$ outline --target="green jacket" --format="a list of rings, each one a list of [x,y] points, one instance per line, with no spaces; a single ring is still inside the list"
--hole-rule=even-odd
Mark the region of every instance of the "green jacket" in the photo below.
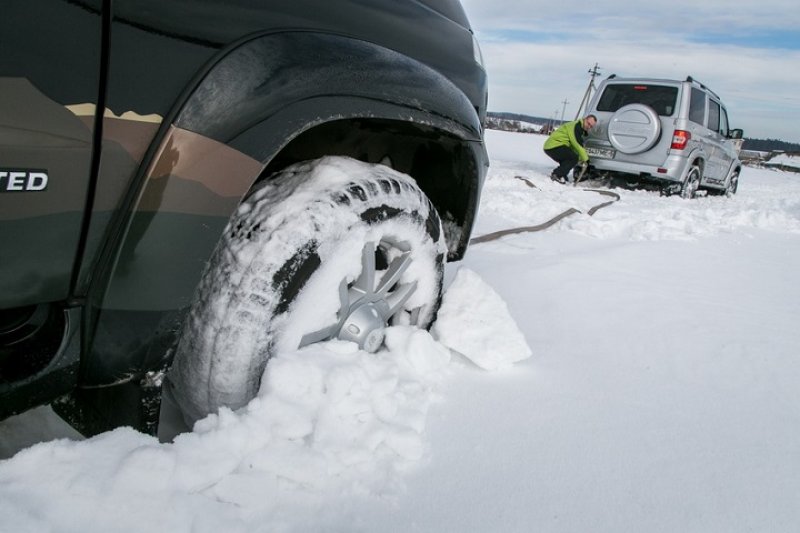
[[[578,154],[579,161],[583,162],[589,159],[587,154],[582,145],[582,139],[585,134],[582,128],[582,119],[578,119],[570,122],[564,123],[552,133],[544,143],[544,149],[546,150],[563,146],[568,146]],[[581,130],[576,138],[576,128]]]

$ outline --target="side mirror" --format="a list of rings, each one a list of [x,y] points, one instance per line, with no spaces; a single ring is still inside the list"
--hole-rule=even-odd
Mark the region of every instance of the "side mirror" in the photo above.
[[[729,131],[729,133],[728,137],[732,139],[742,139],[743,137],[743,130],[741,129],[733,129]]]

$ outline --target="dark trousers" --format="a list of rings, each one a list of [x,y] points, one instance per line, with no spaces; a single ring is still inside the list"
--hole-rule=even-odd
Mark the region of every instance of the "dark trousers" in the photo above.
[[[545,151],[546,154],[560,165],[552,172],[558,177],[563,178],[567,178],[568,174],[578,163],[578,155],[570,148],[566,146],[562,146],[546,150]]]

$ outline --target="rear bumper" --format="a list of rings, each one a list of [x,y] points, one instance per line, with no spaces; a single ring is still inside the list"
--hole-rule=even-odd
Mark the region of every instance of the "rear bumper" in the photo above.
[[[613,174],[617,177],[621,177],[633,180],[646,179],[659,182],[682,183],[685,178],[688,166],[686,156],[669,155],[661,166],[632,163],[598,157],[591,158],[590,163],[591,167],[597,171],[603,173],[608,172]]]

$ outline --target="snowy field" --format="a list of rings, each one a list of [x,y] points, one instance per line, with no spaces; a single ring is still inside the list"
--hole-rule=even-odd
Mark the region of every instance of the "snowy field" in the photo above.
[[[433,334],[397,327],[388,332],[386,349],[372,356],[343,343],[330,343],[279,356],[269,366],[260,395],[244,409],[209,417],[168,444],[123,428],[82,442],[44,407],[0,423],[0,485],[0,531],[87,531],[252,532],[256,531],[591,532],[793,532],[800,529],[800,283],[800,176],[746,167],[735,198],[663,198],[648,192],[618,190],[621,200],[591,216],[576,213],[542,232],[520,234],[471,247],[464,262],[447,266],[448,292]],[[491,164],[475,236],[502,229],[540,224],[572,206],[584,212],[607,198],[545,179],[554,165],[541,153],[542,136],[488,131]]]

